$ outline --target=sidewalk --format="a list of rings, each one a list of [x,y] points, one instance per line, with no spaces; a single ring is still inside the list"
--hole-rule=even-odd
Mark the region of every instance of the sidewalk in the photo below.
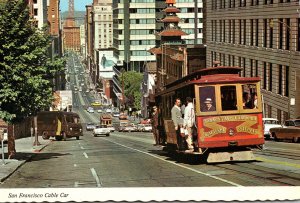
[[[43,150],[46,146],[52,142],[52,140],[45,140],[41,137],[39,137],[39,143],[42,145],[37,146],[33,146],[34,138],[35,137],[28,137],[26,138],[22,138],[15,140],[16,155],[15,155],[14,159],[7,159],[8,156],[7,151],[7,144],[4,144],[5,161],[5,165],[3,162],[2,157],[2,146],[0,149],[0,182],[2,182],[8,178],[10,176],[27,161],[31,159],[36,154]]]

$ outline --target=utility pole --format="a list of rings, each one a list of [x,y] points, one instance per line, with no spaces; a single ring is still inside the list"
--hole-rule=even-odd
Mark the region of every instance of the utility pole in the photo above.
[[[125,70],[124,72],[124,68],[121,69],[122,77],[121,75],[122,79],[122,106],[124,112],[125,110],[125,103],[124,88],[124,77],[123,77]]]

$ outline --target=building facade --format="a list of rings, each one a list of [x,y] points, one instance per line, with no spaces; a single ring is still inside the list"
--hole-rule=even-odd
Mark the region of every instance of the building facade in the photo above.
[[[184,39],[186,44],[202,44],[203,42],[203,0],[176,0],[176,6],[181,12],[177,14],[181,21],[179,25],[182,29],[182,30],[188,34],[187,36],[183,36],[182,39]]]
[[[156,45],[156,38],[155,34],[156,30],[156,5],[155,0],[113,0],[113,46],[115,50],[115,55],[118,60],[118,64],[124,64],[126,70],[130,70],[141,71],[147,61],[155,61],[155,56],[151,55],[147,50]]]
[[[48,25],[47,6],[48,6],[47,1],[48,0],[32,0],[33,6],[33,16],[36,22],[37,27],[40,29],[41,29],[46,25]]]
[[[300,8],[299,0],[266,0],[262,1],[254,0],[249,1],[241,0],[213,0],[207,2],[206,9],[207,20],[206,18],[207,30],[206,42],[207,44],[207,62],[208,66],[213,66],[213,61],[220,61],[220,64],[226,66],[238,66],[242,68],[241,75],[246,77],[257,76],[261,78],[261,89],[263,95],[264,111],[264,116],[276,118],[282,122],[289,118],[295,118],[300,116],[300,17],[296,10]]]

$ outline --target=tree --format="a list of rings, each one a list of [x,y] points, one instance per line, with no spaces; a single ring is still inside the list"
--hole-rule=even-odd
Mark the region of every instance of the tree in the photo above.
[[[30,18],[27,4],[22,0],[12,0],[5,3],[4,7],[0,7],[0,95],[0,118],[10,124],[14,124],[31,115],[35,115],[39,110],[48,108],[53,100],[52,95],[52,88],[49,79],[54,77],[55,73],[62,70],[65,62],[64,59],[57,59],[53,61],[48,57],[48,51],[51,40],[45,29],[39,30],[33,26],[33,22]]]
[[[123,76],[124,80],[124,92],[127,99],[128,97],[127,104],[129,106],[135,108],[139,110],[141,107],[141,98],[142,94],[140,89],[142,81],[143,81],[143,74],[133,71],[127,71],[129,72],[125,72]]]

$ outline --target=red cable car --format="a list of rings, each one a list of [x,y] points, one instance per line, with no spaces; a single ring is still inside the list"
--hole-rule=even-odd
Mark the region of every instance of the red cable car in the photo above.
[[[255,160],[251,148],[260,148],[264,143],[262,113],[262,104],[260,86],[260,77],[240,77],[239,73],[242,69],[238,67],[214,67],[208,68],[198,71],[167,85],[165,90],[156,95],[156,103],[160,106],[162,119],[164,124],[164,137],[166,135],[167,149],[179,151],[178,141],[180,138],[171,119],[171,110],[176,99],[179,98],[184,102],[187,96],[193,98],[195,118],[195,125],[193,131],[194,152],[191,154],[207,155],[207,162],[244,161]]]

